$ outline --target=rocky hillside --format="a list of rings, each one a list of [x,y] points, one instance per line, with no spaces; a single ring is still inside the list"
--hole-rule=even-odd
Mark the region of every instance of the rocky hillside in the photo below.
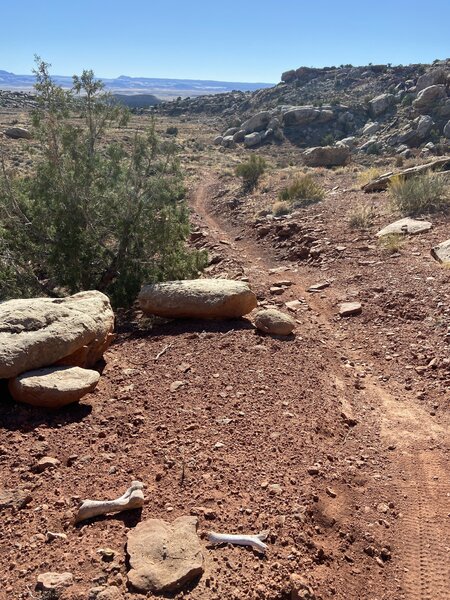
[[[158,112],[175,116],[194,114],[217,116],[217,126],[222,135],[215,142],[228,147],[241,143],[248,147],[257,146],[263,143],[289,141],[301,147],[340,145],[366,153],[397,152],[408,158],[413,148],[421,148],[424,154],[445,153],[450,133],[450,58],[428,65],[418,64],[406,66],[372,65],[365,67],[346,66],[317,69],[303,67],[283,73],[281,84],[251,93],[237,92],[181,100],[159,105]]]

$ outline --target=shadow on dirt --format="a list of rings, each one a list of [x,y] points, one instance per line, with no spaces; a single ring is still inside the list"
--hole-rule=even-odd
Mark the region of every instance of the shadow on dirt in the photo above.
[[[47,427],[62,427],[68,424],[81,421],[87,417],[92,411],[92,406],[78,403],[72,404],[57,410],[51,410],[18,403],[13,400],[9,394],[6,380],[0,380],[0,429],[6,429],[12,431],[28,432],[45,424]]]

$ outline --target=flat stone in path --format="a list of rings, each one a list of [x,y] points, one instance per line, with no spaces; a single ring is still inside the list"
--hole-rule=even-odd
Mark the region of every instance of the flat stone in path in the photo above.
[[[96,371],[77,367],[67,367],[61,366],[35,370],[26,372],[19,376],[9,380],[9,390],[13,398],[17,401],[45,408],[58,408],[78,401],[85,395],[94,390],[100,378],[100,374]]]
[[[428,221],[415,220],[407,217],[396,221],[397,222],[392,223],[385,227],[376,234],[377,237],[381,237],[386,235],[399,234],[416,234],[424,232],[430,230],[432,227],[432,223]]]
[[[160,519],[149,519],[140,523],[128,533],[127,550],[129,557],[130,570],[128,574],[128,579],[131,586],[141,593],[151,592],[156,593],[176,591],[203,573],[203,553],[197,533],[198,521],[196,517],[188,516],[182,516],[170,524]]]
[[[362,312],[362,307],[360,303],[356,302],[348,302],[342,303],[339,307],[339,315],[342,317],[348,317],[357,315]]]

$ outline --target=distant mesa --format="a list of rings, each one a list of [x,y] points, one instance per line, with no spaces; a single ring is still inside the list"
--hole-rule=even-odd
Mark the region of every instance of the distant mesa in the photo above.
[[[272,87],[274,83],[223,82],[225,81],[182,79],[134,77],[121,74],[118,78],[100,78],[108,91],[126,95],[132,95],[136,94],[150,96],[155,96],[159,99],[171,99],[179,97],[187,97],[230,92],[235,90],[245,92]],[[0,69],[0,90],[31,91],[35,82],[34,75],[19,75]],[[56,84],[69,89],[72,85],[72,77],[56,75],[52,76]],[[132,106],[143,106],[140,104]]]

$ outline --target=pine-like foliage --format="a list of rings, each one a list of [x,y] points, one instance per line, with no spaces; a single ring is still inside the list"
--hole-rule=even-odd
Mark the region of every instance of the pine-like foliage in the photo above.
[[[163,143],[156,137],[154,124],[144,134],[135,134],[130,147],[118,142],[107,141],[105,134],[126,124],[129,113],[115,104],[91,71],[84,71],[80,77],[74,76],[72,90],[66,91],[53,83],[48,71],[49,65],[37,58],[36,83],[39,105],[33,116],[34,137],[39,143],[39,153],[32,174],[19,177],[8,171],[6,161],[2,159],[2,172],[0,176],[0,299],[16,296],[42,294],[43,289],[50,293],[71,293],[88,289],[97,289],[109,294],[116,306],[127,306],[133,301],[142,283],[195,276],[205,263],[205,255],[187,248],[185,241],[189,233],[189,221],[180,169],[175,153],[175,143]]]

